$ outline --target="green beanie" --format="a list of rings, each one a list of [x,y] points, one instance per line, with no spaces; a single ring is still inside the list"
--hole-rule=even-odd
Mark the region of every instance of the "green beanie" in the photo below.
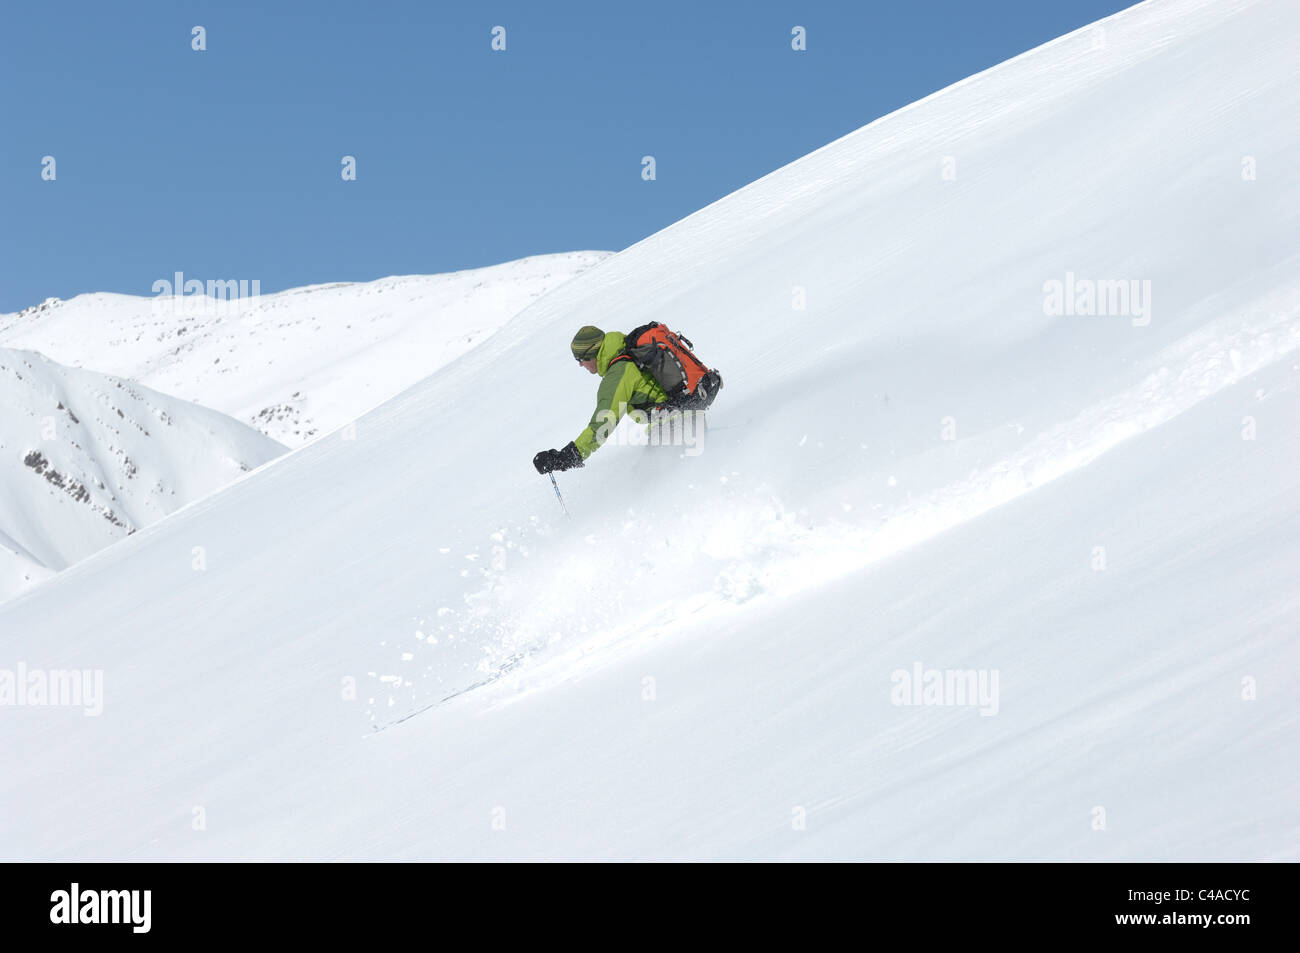
[[[571,350],[575,358],[580,361],[595,359],[604,338],[604,332],[596,327],[588,325],[581,328],[575,335],[571,344]]]

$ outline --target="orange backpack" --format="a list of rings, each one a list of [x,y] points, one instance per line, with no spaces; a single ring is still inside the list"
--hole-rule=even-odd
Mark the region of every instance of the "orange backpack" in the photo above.
[[[651,375],[667,394],[669,407],[702,410],[710,406],[722,385],[722,377],[718,371],[707,367],[694,354],[692,341],[654,321],[628,332],[624,349],[610,361],[610,366],[620,360],[629,360]]]

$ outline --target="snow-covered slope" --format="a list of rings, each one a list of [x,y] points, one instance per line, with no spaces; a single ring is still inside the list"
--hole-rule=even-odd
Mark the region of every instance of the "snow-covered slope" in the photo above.
[[[534,300],[610,256],[608,252],[577,252],[533,257],[489,267],[439,275],[392,277],[370,282],[314,286],[231,301],[197,295],[148,297],[108,294],[84,294],[69,301],[49,300],[18,313],[0,315],[0,345],[37,350],[60,362],[111,373],[234,416],[291,447],[346,424],[469,350]]]
[[[1300,821],[1300,651],[1294,639],[1300,547],[1300,179],[1300,86],[1293,82],[1300,9],[1285,0],[1179,0],[1147,3],[1027,54],[869,125],[640,243],[519,314],[490,353],[477,349],[357,422],[102,553],[0,611],[0,666],[102,671],[103,713],[20,705],[0,717],[0,845],[10,858],[697,858],[1296,859]],[[612,445],[560,480],[572,520],[528,464],[534,451],[573,439],[589,413],[595,383],[568,358],[568,336],[583,323],[625,329],[652,318],[683,328],[727,379],[702,453]],[[1051,281],[1150,280],[1127,314],[1053,314]],[[971,696],[903,692],[916,670],[974,673]],[[481,386],[504,367],[530,391]]]
[[[111,376],[62,366],[34,352],[0,348],[0,403],[5,411],[0,423],[0,598],[8,597],[203,496],[284,452],[284,446],[224,415]]]
[[[0,601],[22,592],[53,575],[54,571],[45,566],[29,553],[18,543],[6,535],[0,534]]]

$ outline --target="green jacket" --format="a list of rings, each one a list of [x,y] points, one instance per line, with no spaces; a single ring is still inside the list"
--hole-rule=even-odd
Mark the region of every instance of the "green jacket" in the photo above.
[[[607,332],[597,355],[597,372],[602,378],[598,389],[596,409],[588,425],[574,441],[584,461],[598,449],[629,409],[639,409],[648,413],[650,409],[667,402],[667,394],[649,374],[643,371],[631,360],[618,361],[610,368],[610,361],[624,349],[626,341],[625,335],[619,332]]]

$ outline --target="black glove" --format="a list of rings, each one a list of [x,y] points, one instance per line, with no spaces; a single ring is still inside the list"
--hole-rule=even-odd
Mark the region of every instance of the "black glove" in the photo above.
[[[555,471],[562,471],[583,466],[583,459],[574,442],[570,442],[561,450],[544,450],[535,455],[533,459],[533,464],[539,474],[545,474]]]

